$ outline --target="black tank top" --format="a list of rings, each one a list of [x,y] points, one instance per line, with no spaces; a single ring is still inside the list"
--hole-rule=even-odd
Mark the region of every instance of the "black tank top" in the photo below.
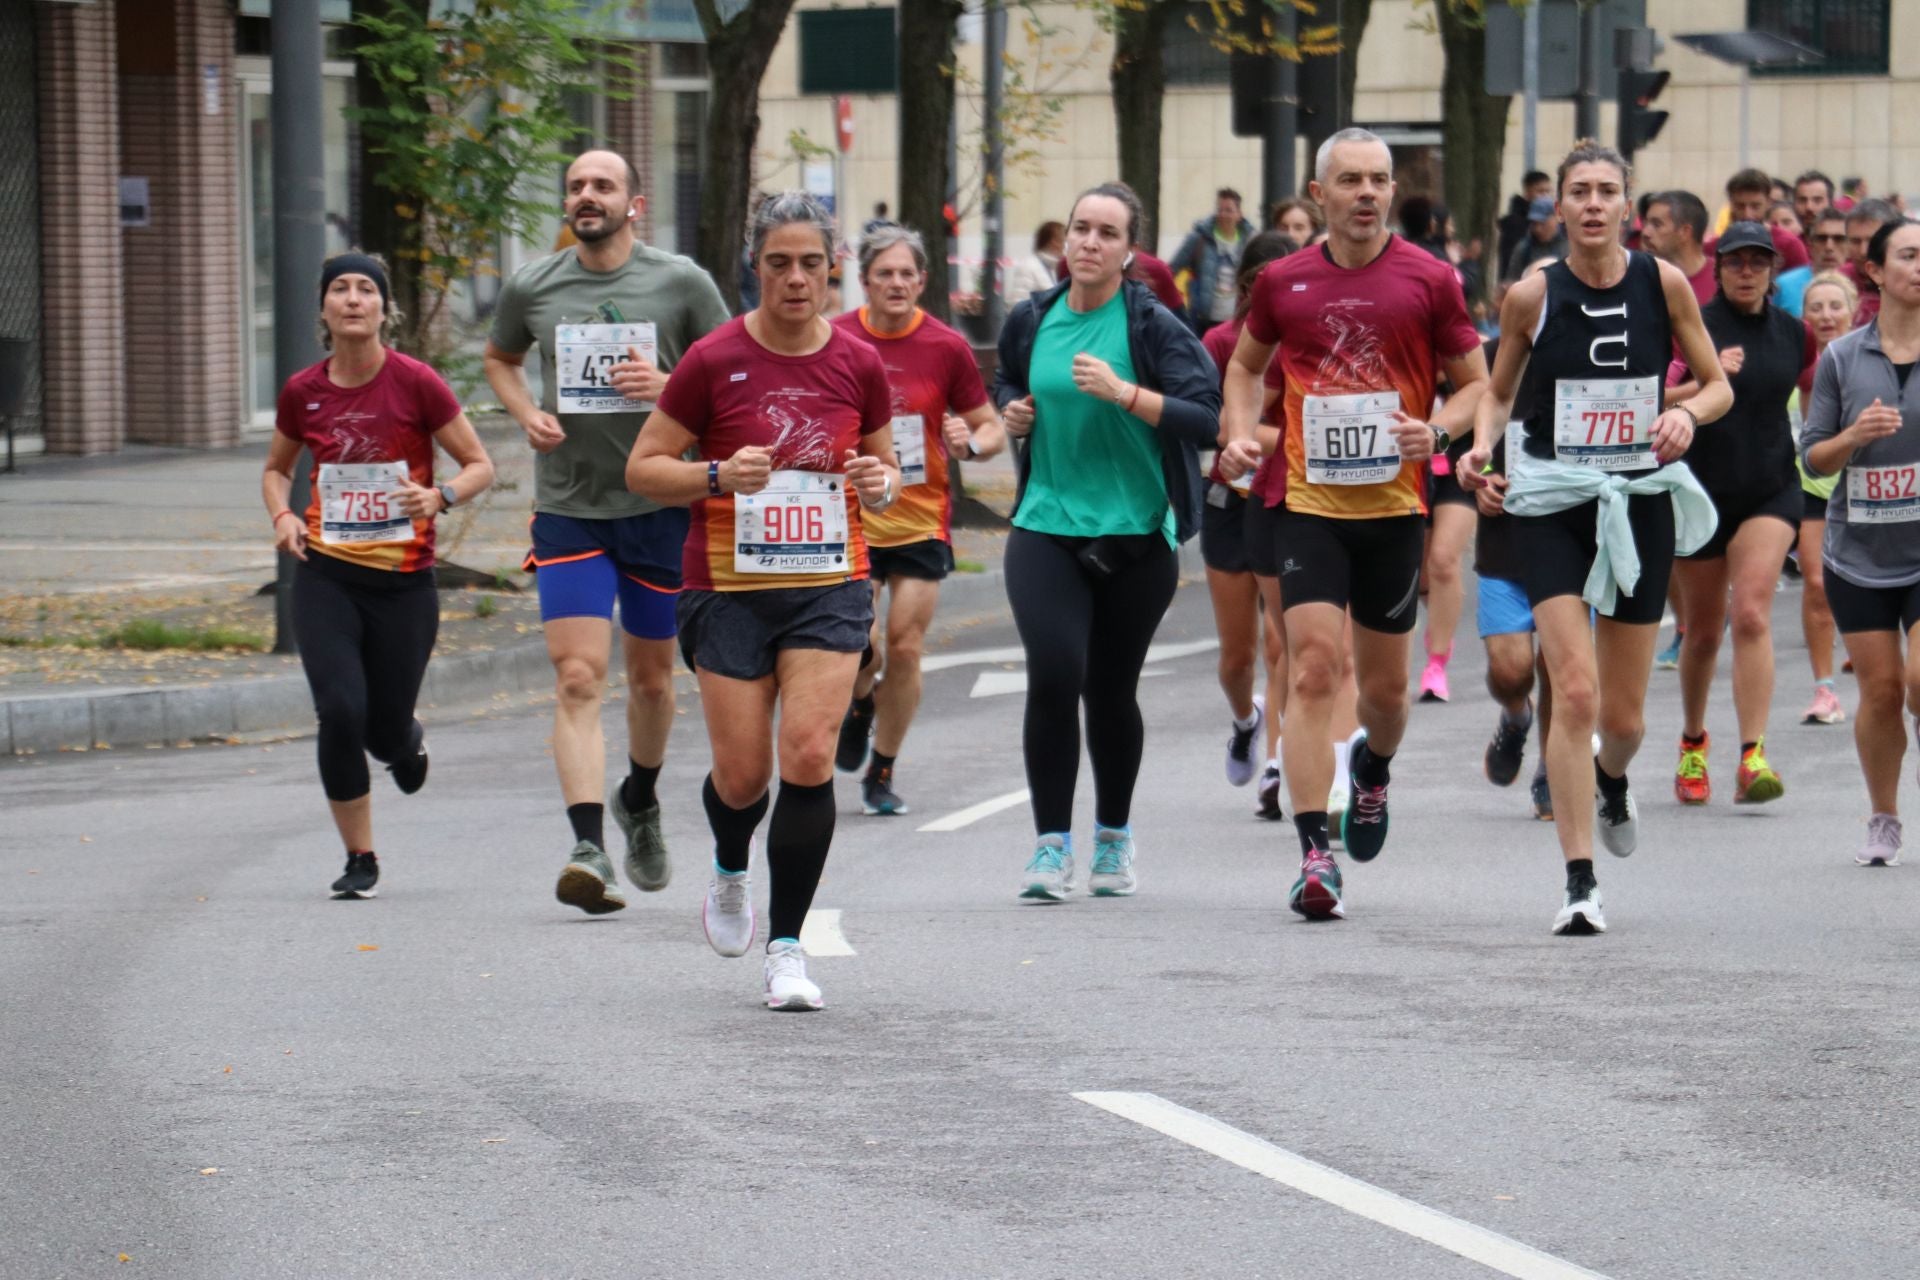
[[[1626,272],[1618,285],[1598,290],[1580,281],[1563,260],[1544,270],[1546,293],[1521,393],[1531,410],[1526,416],[1526,454],[1545,459],[1554,458],[1555,387],[1559,380],[1653,378],[1660,389],[1658,403],[1663,409],[1665,375],[1674,352],[1671,324],[1656,258],[1630,250]]]

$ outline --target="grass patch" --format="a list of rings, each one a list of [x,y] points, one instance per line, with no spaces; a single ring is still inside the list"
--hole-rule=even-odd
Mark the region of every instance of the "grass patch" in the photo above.
[[[0,648],[15,649],[46,649],[60,647],[97,647],[99,641],[92,637],[30,636],[0,632]]]
[[[491,595],[482,595],[476,603],[474,613],[476,618],[484,619],[494,616],[498,611],[497,603]]]
[[[268,641],[258,633],[224,626],[202,627],[178,627],[153,619],[139,619],[100,634],[96,642],[101,646],[145,651],[182,650],[201,652],[221,650],[266,651]]]
[[[976,560],[961,558],[956,558],[954,567],[956,572],[975,574],[986,572],[984,563]]]

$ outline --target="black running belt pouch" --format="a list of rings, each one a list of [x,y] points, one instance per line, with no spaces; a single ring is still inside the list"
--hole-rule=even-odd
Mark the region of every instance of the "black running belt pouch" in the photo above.
[[[1152,554],[1157,546],[1164,546],[1166,541],[1164,533],[1153,532],[1141,534],[1108,534],[1086,540],[1077,553],[1077,560],[1090,576],[1097,580],[1109,579],[1124,569]]]

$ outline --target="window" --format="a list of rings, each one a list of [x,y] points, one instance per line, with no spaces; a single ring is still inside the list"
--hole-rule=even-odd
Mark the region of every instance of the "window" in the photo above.
[[[1756,70],[1756,75],[1885,75],[1889,69],[1890,0],[1747,0],[1748,26],[1821,50],[1825,60],[1808,65]]]
[[[893,7],[854,9],[805,10],[799,13],[800,90],[801,94],[874,94],[895,92],[897,81],[897,38]]]

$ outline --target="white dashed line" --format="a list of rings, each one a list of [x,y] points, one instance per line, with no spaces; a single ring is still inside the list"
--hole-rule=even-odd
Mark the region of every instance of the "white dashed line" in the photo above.
[[[800,941],[809,958],[844,956],[852,956],[857,953],[847,942],[841,928],[841,911],[837,909],[816,909],[810,911],[802,925]]]
[[[975,822],[1026,802],[1031,793],[1025,788],[982,802],[930,822],[918,828],[918,832],[949,832],[959,830]]]
[[[1148,1093],[1116,1092],[1080,1092],[1073,1097],[1137,1123],[1330,1204],[1482,1264],[1516,1280],[1606,1280],[1597,1273],[1351,1177],[1206,1116]]]

